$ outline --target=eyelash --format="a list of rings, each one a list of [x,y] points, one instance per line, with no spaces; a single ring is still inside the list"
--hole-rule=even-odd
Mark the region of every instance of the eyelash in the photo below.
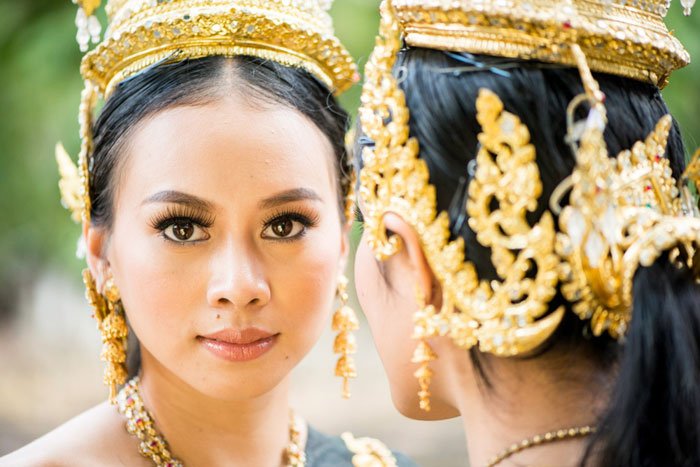
[[[169,241],[181,244],[189,243],[191,242],[177,242],[164,235],[164,231],[169,227],[178,222],[189,222],[205,229],[211,227],[214,222],[214,217],[210,215],[190,207],[174,207],[170,206],[163,212],[153,217],[150,221],[152,228],[160,232],[163,237]],[[266,229],[276,221],[287,219],[301,223],[305,228],[302,232],[293,237],[275,239],[276,241],[287,242],[293,241],[303,237],[306,233],[306,229],[315,227],[318,223],[318,215],[298,210],[288,210],[277,212],[265,220],[262,227]]]
[[[318,214],[310,212],[306,212],[300,209],[288,209],[290,210],[279,211],[268,217],[263,223],[263,230],[265,230],[277,221],[287,219],[301,223],[305,228],[298,234],[293,237],[283,238],[277,238],[273,241],[284,242],[291,242],[299,239],[305,236],[308,228],[312,228],[318,226],[319,218]]]
[[[159,231],[166,240],[180,244],[184,244],[189,242],[176,242],[163,234],[167,228],[178,222],[189,222],[200,227],[205,229],[211,227],[214,222],[214,216],[191,207],[180,207],[168,206],[163,212],[155,215],[150,221],[152,228]]]
[[[355,221],[361,224],[364,223],[364,218],[362,213],[358,205],[356,204],[355,203],[354,209],[354,213]]]

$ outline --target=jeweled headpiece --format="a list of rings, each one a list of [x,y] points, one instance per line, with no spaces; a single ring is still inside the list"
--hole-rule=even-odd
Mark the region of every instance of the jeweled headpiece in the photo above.
[[[592,69],[657,83],[688,61],[686,53],[661,22],[668,4],[652,0],[637,6],[612,0],[547,2],[503,0],[491,1],[430,1],[396,0],[383,2],[379,38],[368,63],[360,113],[363,132],[374,144],[363,149],[359,196],[363,204],[366,238],[379,260],[387,259],[401,247],[398,237],[388,236],[382,219],[388,211],[401,215],[416,231],[430,267],[442,286],[442,309],[426,306],[416,312],[414,337],[420,340],[412,361],[421,364],[416,374],[420,384],[421,407],[429,411],[429,361],[437,358],[425,339],[436,335],[449,336],[462,349],[474,347],[499,356],[512,356],[529,352],[547,340],[557,328],[567,308],[550,309],[550,304],[559,289],[579,318],[590,320],[593,333],[623,338],[632,313],[632,280],[638,267],[651,265],[660,255],[670,251],[673,261],[691,263],[700,244],[700,215],[685,186],[686,178],[698,180],[692,164],[680,184],[673,177],[665,152],[672,117],[664,116],[649,136],[615,158],[610,158],[602,135],[607,119],[603,95],[589,70],[589,55]],[[554,192],[550,209],[533,222],[527,220],[537,209],[542,187],[535,152],[528,129],[517,116],[507,112],[497,94],[482,88],[476,101],[477,119],[481,127],[475,172],[469,184],[466,205],[469,225],[481,245],[488,248],[499,280],[481,279],[473,263],[466,261],[464,239],[450,240],[450,220],[446,212],[437,212],[436,191],[429,181],[428,166],[419,156],[419,140],[409,136],[409,114],[404,94],[391,72],[402,40],[409,45],[546,61],[579,67],[586,92],[573,100],[568,110],[568,140],[576,157],[575,171]],[[586,120],[575,122],[574,113],[584,103],[590,107]],[[617,26],[603,29],[591,22],[593,17]],[[569,193],[567,206],[559,203]]]
[[[76,22],[78,29],[77,39],[83,51],[87,51],[90,40],[100,43],[82,59],[81,70],[85,83],[80,112],[80,120],[82,144],[78,171],[71,168],[70,159],[60,147],[57,152],[63,180],[61,184],[64,204],[72,210],[76,219],[89,219],[90,201],[87,196],[88,156],[91,150],[90,131],[94,109],[98,99],[108,97],[119,82],[162,60],[174,61],[215,55],[230,56],[246,55],[271,60],[285,65],[304,69],[335,93],[341,93],[357,80],[356,67],[350,55],[334,35],[329,9],[333,1],[327,0],[109,0],[105,6],[109,23],[104,39],[100,42],[100,26],[95,16],[101,0],[74,0],[79,6]]]

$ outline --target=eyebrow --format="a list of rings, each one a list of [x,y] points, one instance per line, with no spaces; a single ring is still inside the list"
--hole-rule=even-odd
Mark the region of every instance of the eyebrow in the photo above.
[[[161,191],[152,195],[145,200],[142,204],[157,203],[172,203],[191,207],[200,210],[213,210],[213,203],[193,195],[182,192],[171,190],[167,190],[165,191]]]
[[[304,188],[295,188],[297,189],[292,189],[281,192],[275,195],[260,201],[259,206],[262,209],[269,209],[284,204],[297,201],[308,200],[323,202],[322,198],[312,189]]]

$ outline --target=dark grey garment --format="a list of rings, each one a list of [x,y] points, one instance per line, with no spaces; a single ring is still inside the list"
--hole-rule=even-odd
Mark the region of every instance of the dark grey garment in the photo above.
[[[353,467],[352,461],[353,453],[349,451],[344,442],[340,437],[334,436],[328,436],[317,431],[310,426],[308,428],[308,436],[306,444],[306,467]],[[417,467],[416,463],[412,461],[405,455],[392,451],[399,467]]]

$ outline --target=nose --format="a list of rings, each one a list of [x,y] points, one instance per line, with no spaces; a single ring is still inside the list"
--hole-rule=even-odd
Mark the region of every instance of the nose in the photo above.
[[[240,309],[260,308],[270,301],[270,287],[265,275],[264,266],[260,256],[252,245],[237,244],[232,240],[226,243],[223,247],[214,253],[210,267],[211,273],[207,293],[207,300],[210,306],[214,307],[231,306]]]

